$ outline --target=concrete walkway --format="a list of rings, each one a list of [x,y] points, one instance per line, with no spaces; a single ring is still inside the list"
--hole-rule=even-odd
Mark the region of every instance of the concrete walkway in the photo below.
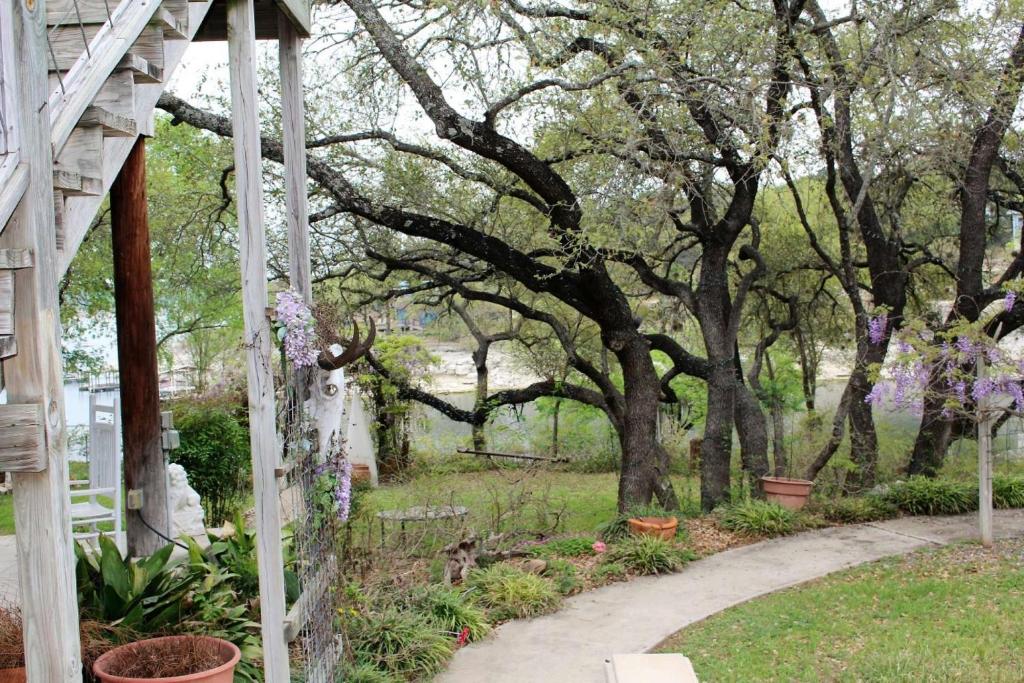
[[[0,600],[16,604],[20,602],[17,561],[16,539],[14,535],[0,537]]]
[[[929,546],[977,538],[976,515],[939,518],[904,518],[871,524],[823,529],[729,550],[695,562],[676,575],[647,577],[609,586],[571,597],[559,612],[547,616],[504,624],[489,638],[459,650],[447,671],[434,680],[440,683],[604,683],[604,660],[614,654],[646,652],[684,627],[734,605],[853,566]],[[998,537],[1024,535],[1024,510],[996,511],[995,528]]]

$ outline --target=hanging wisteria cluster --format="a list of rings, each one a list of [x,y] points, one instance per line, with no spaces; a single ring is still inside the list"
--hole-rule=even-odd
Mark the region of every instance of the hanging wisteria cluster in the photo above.
[[[316,478],[314,496],[315,508],[315,518],[327,515],[336,515],[340,522],[348,521],[351,506],[352,467],[342,448],[340,449],[324,462],[316,466],[314,473]],[[315,519],[313,523],[319,523],[322,519]]]
[[[865,401],[877,405],[889,397],[898,406],[919,409],[930,392],[944,397],[944,416],[964,415],[974,417],[977,402],[986,398],[1011,404],[1017,412],[1024,412],[1024,358],[1015,357],[1004,349],[986,332],[984,323],[962,323],[940,333],[931,332],[922,323],[910,322],[893,334],[894,353],[888,366],[887,376],[883,376],[880,368],[875,369],[878,377]],[[888,331],[888,317],[883,311],[869,322],[869,339],[874,344],[881,343]],[[1006,311],[1011,310],[1016,300],[1016,294],[1010,291],[1003,302]],[[978,377],[977,364],[983,360],[988,367],[984,377]]]
[[[318,339],[315,330],[315,322],[312,312],[299,293],[293,290],[285,290],[276,295],[276,322],[278,339],[283,343],[284,355],[297,368],[309,367],[315,364],[319,355]]]

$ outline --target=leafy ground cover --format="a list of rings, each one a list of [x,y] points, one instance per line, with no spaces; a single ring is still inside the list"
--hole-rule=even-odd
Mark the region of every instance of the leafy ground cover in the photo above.
[[[663,652],[680,652],[691,658],[701,681],[1018,681],[1024,666],[1024,632],[1019,628],[1024,599],[1024,539],[998,543],[991,551],[976,545],[960,545],[884,560],[837,574],[812,583],[737,606],[678,633],[658,648]]]

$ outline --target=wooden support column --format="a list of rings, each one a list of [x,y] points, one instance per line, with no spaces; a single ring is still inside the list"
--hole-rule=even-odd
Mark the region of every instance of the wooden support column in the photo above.
[[[302,39],[294,25],[283,15],[279,15],[279,65],[281,85],[282,115],[282,134],[284,157],[284,174],[289,256],[289,278],[291,286],[302,295],[307,304],[312,304],[312,292],[308,211],[302,61]]]
[[[227,0],[227,21],[238,220],[239,224],[245,346],[247,365],[249,416],[254,485],[262,633],[266,683],[289,683],[288,651],[284,633],[285,601],[280,510],[275,472],[279,459],[275,421],[276,417],[271,357],[271,335],[265,308],[268,303],[262,185],[262,171],[255,60],[255,26],[253,0]]]
[[[27,190],[7,227],[0,234],[0,248],[31,249],[34,255],[34,266],[15,272],[15,337],[18,354],[4,361],[3,367],[9,403],[36,404],[42,417],[45,470],[14,474],[15,522],[28,682],[33,683],[80,683],[81,669],[73,548],[70,524],[58,285],[59,276],[54,223],[46,37],[46,9],[43,0],[3,0],[12,11],[0,13],[11,20],[18,61],[14,100],[21,145],[20,156],[30,167]]]
[[[120,395],[123,409],[122,420],[125,485],[129,491],[140,490],[143,496],[141,510],[127,510],[127,549],[131,556],[148,556],[168,543],[156,531],[166,537],[171,536],[171,517],[169,509],[166,460],[161,446],[159,378],[146,189],[145,154],[145,138],[139,136],[111,188],[110,196]]]

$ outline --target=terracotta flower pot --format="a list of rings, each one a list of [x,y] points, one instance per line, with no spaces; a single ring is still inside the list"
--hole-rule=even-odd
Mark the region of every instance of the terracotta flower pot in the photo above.
[[[658,537],[666,540],[670,540],[674,538],[677,530],[678,522],[677,517],[643,517],[641,518],[632,518],[628,520],[631,533],[635,535],[644,535]]]
[[[15,668],[10,668],[0,669],[0,683],[26,683],[27,679],[26,669],[23,667],[19,667]]]
[[[370,466],[365,464],[353,464],[351,472],[351,481],[358,483],[368,483],[372,480]]]
[[[814,484],[812,481],[779,477],[764,476],[761,480],[766,499],[791,510],[798,510],[804,507],[810,494],[811,488]]]
[[[220,639],[204,636],[171,636],[140,641],[115,648],[101,656],[93,665],[93,672],[102,683],[144,683],[149,680],[167,683],[186,683],[190,682],[213,683],[232,683],[236,666],[241,656],[239,649],[232,643]],[[124,677],[108,673],[108,668],[121,657],[129,656],[133,653],[140,653],[158,645],[166,646],[167,643],[177,643],[184,649],[197,640],[211,642],[217,646],[223,663],[208,671],[179,676],[151,678]]]

